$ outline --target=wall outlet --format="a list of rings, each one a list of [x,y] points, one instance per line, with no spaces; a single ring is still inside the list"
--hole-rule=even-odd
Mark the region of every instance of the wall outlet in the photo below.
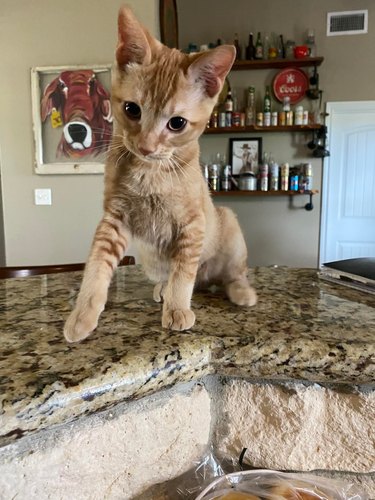
[[[35,189],[34,191],[34,195],[35,205],[52,205],[51,189],[49,188],[45,188],[47,189]]]

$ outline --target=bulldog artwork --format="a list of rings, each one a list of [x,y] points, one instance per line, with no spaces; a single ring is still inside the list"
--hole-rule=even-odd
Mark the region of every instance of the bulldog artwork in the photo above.
[[[60,141],[56,153],[57,158],[63,156],[69,158],[81,158],[89,156],[95,156],[107,150],[111,139],[112,131],[112,117],[110,95],[97,77],[94,71],[90,69],[86,69],[62,71],[57,77],[48,84],[44,90],[41,102],[41,118],[44,123],[50,116],[52,128],[63,127]]]

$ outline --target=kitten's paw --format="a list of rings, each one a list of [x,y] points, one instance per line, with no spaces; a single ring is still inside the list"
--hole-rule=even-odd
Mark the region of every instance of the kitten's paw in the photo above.
[[[70,343],[78,342],[88,337],[97,326],[98,322],[99,314],[95,314],[93,310],[84,312],[76,308],[70,315],[67,320],[64,327],[64,335],[66,340]]]
[[[242,281],[236,281],[231,283],[226,286],[226,291],[229,298],[231,302],[237,305],[250,307],[255,305],[257,301],[257,295],[255,290],[246,283]]]
[[[154,301],[159,303],[163,301],[164,294],[165,288],[165,283],[161,282],[160,282],[156,284],[153,291],[153,297]]]
[[[162,326],[169,329],[178,331],[187,330],[193,326],[195,322],[195,315],[192,310],[188,309],[180,309],[172,310],[164,308],[162,318]]]

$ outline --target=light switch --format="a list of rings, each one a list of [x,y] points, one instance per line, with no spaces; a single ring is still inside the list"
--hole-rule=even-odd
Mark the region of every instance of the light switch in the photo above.
[[[52,205],[52,200],[51,191],[50,187],[45,189],[35,189],[34,191],[34,195],[35,205]]]

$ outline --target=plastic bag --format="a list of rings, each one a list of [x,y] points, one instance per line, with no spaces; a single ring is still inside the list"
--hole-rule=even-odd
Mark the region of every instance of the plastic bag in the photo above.
[[[227,473],[239,469],[230,466],[226,467],[226,461],[219,461],[210,447],[202,458],[192,463],[192,468],[181,475],[165,483],[153,485],[148,489],[132,499],[133,500],[194,500],[198,494],[216,478],[224,476]]]
[[[212,452],[212,451],[205,455],[201,461],[196,463],[194,469],[190,471],[190,474],[187,474],[184,479],[178,486],[176,491],[177,495],[176,498],[187,499],[194,498],[203,488],[211,483],[214,478],[223,477],[226,471],[224,469]]]
[[[238,459],[233,457],[219,458],[210,447],[201,459],[193,463],[193,467],[181,475],[165,483],[154,485],[132,500],[266,500],[369,500],[369,496],[362,492],[354,484],[338,480],[325,478],[319,475],[291,472],[282,472],[256,469],[244,461],[247,448],[243,449]],[[285,491],[276,490],[276,486],[283,487]],[[286,489],[290,490],[286,497]],[[293,484],[293,490],[289,489]]]
[[[215,480],[197,496],[195,500],[319,500],[368,500],[367,496],[358,490],[354,485],[309,474],[299,473],[288,473],[266,470],[248,470],[228,474]]]

